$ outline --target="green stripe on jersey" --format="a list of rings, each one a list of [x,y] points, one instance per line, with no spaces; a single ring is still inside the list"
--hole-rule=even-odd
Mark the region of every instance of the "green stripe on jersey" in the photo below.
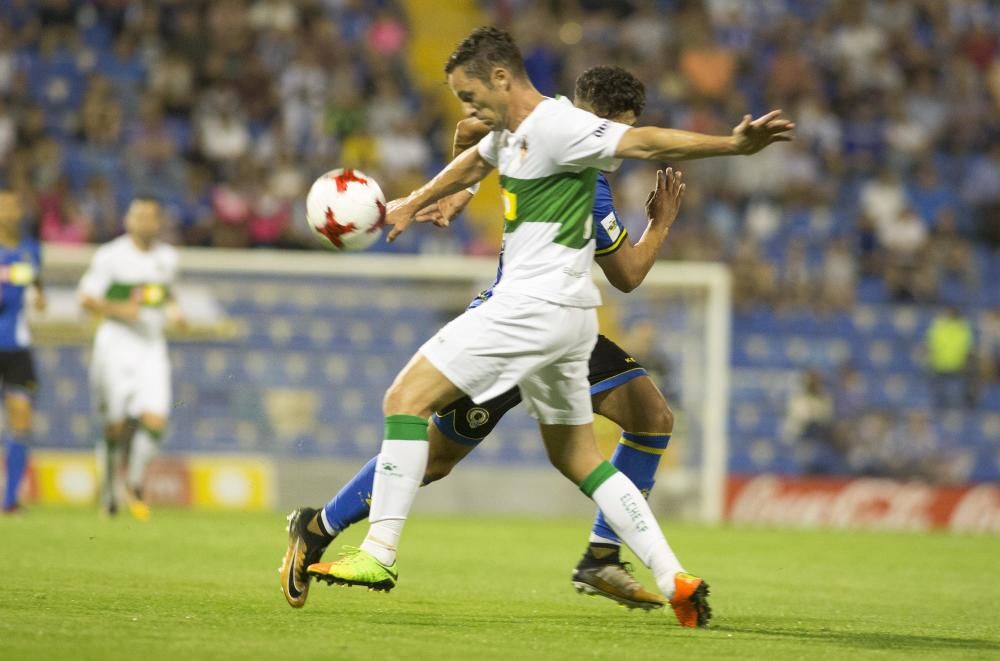
[[[504,228],[504,233],[512,233],[524,222],[556,223],[561,226],[554,239],[555,243],[574,249],[581,249],[593,238],[593,231],[591,215],[595,196],[598,171],[594,168],[588,168],[578,172],[568,172],[531,179],[522,179],[501,175],[500,180],[507,197],[507,213]]]
[[[165,304],[169,298],[169,288],[165,285],[157,283],[140,284],[120,283],[111,283],[105,294],[105,299],[115,301],[123,301],[131,299],[134,291],[139,290],[143,306],[159,307]]]
[[[392,415],[385,418],[384,428],[385,440],[398,440],[405,441],[407,440],[428,441],[428,423],[427,419],[417,416],[407,415]]]

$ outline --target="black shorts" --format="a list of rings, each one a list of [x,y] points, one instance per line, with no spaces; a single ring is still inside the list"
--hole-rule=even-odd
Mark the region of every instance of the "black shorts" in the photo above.
[[[32,395],[38,386],[32,353],[29,349],[12,350],[0,351],[0,381],[4,390],[17,389]]]
[[[503,394],[477,405],[467,395],[444,407],[433,416],[433,422],[446,437],[460,444],[475,446],[488,436],[506,413],[522,401],[519,389],[515,386]],[[589,362],[589,373],[590,391],[592,396],[615,388],[633,379],[647,375],[646,370],[632,357],[607,337],[599,335]]]

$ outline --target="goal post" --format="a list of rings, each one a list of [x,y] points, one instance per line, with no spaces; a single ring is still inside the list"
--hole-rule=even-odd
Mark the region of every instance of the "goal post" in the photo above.
[[[174,349],[176,387],[186,405],[176,410],[178,420],[174,448],[213,451],[236,444],[241,449],[282,455],[366,457],[377,451],[377,420],[382,391],[419,344],[465,307],[475,292],[491,283],[496,271],[496,258],[433,255],[339,254],[293,251],[180,248],[180,303],[191,289],[218,298],[218,307],[240,331],[216,338],[205,347],[190,342]],[[689,515],[710,523],[721,520],[726,477],[731,313],[730,274],[725,264],[657,261],[640,288],[626,295],[611,289],[598,268],[593,269],[607,306],[623,323],[639,318],[653,319],[662,332],[656,339],[675,365],[679,399],[670,399],[680,425],[656,491],[671,492],[686,510],[664,513]],[[506,470],[545,464],[544,450],[528,415],[511,413],[499,426],[492,439],[469,457]],[[91,258],[93,247],[66,247],[46,244],[44,257],[47,286],[64,289],[66,299]],[[260,411],[248,411],[233,405],[223,411],[205,408],[210,399],[227,397],[222,389],[231,387],[260,399]],[[59,324],[58,308],[47,322]],[[254,432],[255,425],[269,432]]]

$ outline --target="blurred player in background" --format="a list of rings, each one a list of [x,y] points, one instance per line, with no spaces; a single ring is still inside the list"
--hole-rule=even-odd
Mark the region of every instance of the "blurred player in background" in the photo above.
[[[22,236],[21,223],[22,210],[18,196],[13,190],[0,185],[0,379],[2,383],[4,402],[4,421],[3,439],[5,447],[6,480],[2,507],[5,515],[19,511],[18,491],[27,467],[28,446],[30,442],[33,412],[33,395],[38,387],[32,354],[30,334],[25,313],[26,300],[30,287],[35,289],[34,305],[39,312],[45,310],[45,299],[40,278],[41,256],[39,242]]]
[[[170,291],[177,275],[178,257],[173,247],[160,241],[162,210],[160,203],[152,198],[138,197],[131,202],[125,217],[126,233],[97,249],[79,285],[80,304],[88,311],[101,317],[95,338],[90,371],[90,385],[95,407],[103,426],[103,436],[96,448],[102,510],[110,516],[117,513],[116,473],[127,448],[126,482],[126,501],[133,516],[146,521],[151,514],[143,496],[143,486],[148,466],[157,452],[166,428],[171,399],[170,367],[164,332],[167,322],[185,323]]]
[[[784,136],[792,126],[775,112],[753,121],[747,116],[730,136],[708,136],[652,127],[635,129],[540,95],[526,75],[521,55],[509,35],[494,28],[479,28],[457,47],[446,67],[450,86],[469,113],[493,130],[473,149],[465,151],[429,183],[388,207],[389,240],[399,236],[425,207],[480,181],[498,167],[505,200],[504,275],[487,303],[454,319],[420,348],[386,393],[384,404],[386,434],[376,468],[368,533],[360,549],[348,550],[338,561],[311,567],[310,572],[329,581],[389,590],[397,583],[396,552],[401,532],[427,464],[428,416],[465,394],[481,403],[517,386],[538,423],[551,463],[597,504],[612,528],[652,571],[683,626],[704,626],[709,616],[705,581],[686,573],[666,541],[639,489],[597,452],[587,376],[588,360],[596,342],[599,294],[589,275],[594,253],[591,214],[598,170],[614,170],[623,157],[658,161],[756,152]]]
[[[648,498],[660,460],[673,432],[673,414],[664,398],[643,367],[615,343],[601,334],[590,358],[590,389],[594,411],[617,423],[624,431],[611,460]],[[615,211],[610,186],[602,173],[598,177],[592,215],[596,247],[595,258],[613,286],[627,292],[637,287],[648,273],[677,215],[683,191],[680,172],[658,172],[656,185],[647,202],[648,225],[639,242],[633,246]],[[429,431],[429,456],[423,484],[443,478],[488,436],[506,413],[521,402],[520,390],[515,387],[495,398],[477,405],[467,395],[434,414]],[[578,590],[610,598],[629,607],[661,608],[666,600],[640,585],[620,558],[620,540],[599,512],[585,553],[571,579]],[[290,514],[291,549],[299,536],[317,535],[323,548],[342,530],[367,516],[377,457],[372,459],[323,509],[302,508]],[[577,80],[573,104],[616,122],[633,125],[645,107],[645,86],[630,73],[618,67],[600,66],[585,71]],[[474,145],[490,131],[486,125],[472,118],[461,121],[455,135],[455,156]],[[471,200],[473,193],[464,190],[427,212],[440,224],[447,224]],[[288,581],[294,560],[286,555],[281,587],[291,605],[298,607],[305,603],[306,591],[297,592]],[[469,307],[477,307],[492,297],[493,286],[480,294]],[[502,262],[494,286],[501,280]]]

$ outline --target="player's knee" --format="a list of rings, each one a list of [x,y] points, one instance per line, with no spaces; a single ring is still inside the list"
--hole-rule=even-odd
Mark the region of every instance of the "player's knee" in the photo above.
[[[126,428],[126,424],[122,422],[120,423],[112,423],[105,426],[105,438],[110,442],[116,444],[123,441]]]
[[[673,430],[674,424],[674,414],[666,401],[661,398],[655,404],[636,408],[625,425],[625,430],[638,433],[670,434]]]
[[[161,433],[165,430],[167,422],[165,417],[157,414],[143,414],[139,419],[139,424],[148,431],[155,433]]]
[[[386,392],[383,399],[383,414],[387,416],[392,415],[412,415],[425,418],[430,416],[432,409],[425,401],[425,397],[395,382]]]
[[[658,407],[651,412],[651,418],[650,422],[653,432],[668,433],[672,433],[674,425],[674,415],[672,410],[665,401]]]

